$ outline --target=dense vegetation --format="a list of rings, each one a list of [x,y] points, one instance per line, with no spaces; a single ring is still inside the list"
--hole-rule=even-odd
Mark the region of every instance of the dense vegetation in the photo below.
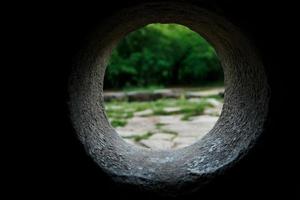
[[[122,40],[113,52],[106,72],[105,81],[105,88],[147,87],[152,86],[189,85],[197,85],[210,82],[221,81],[223,77],[223,73],[220,64],[212,46],[196,33],[184,26],[173,24],[150,24],[131,33]]]

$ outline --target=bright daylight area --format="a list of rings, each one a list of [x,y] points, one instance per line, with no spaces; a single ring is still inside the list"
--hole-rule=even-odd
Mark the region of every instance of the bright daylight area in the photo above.
[[[198,34],[184,26],[176,24],[150,24],[129,34],[121,40],[112,53],[106,72],[104,84],[104,95],[106,114],[111,124],[125,141],[129,143],[154,150],[168,150],[181,148],[192,144],[201,139],[214,125],[218,119],[223,105],[224,91],[223,71],[217,56],[212,46]]]

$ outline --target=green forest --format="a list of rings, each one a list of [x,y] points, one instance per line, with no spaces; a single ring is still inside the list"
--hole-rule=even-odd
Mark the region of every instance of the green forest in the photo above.
[[[176,24],[151,24],[130,33],[122,39],[112,53],[106,72],[104,84],[105,88],[117,89],[121,89],[133,87],[144,87],[158,86],[162,87],[173,86],[198,86],[204,84],[219,82],[223,82],[223,72],[216,54],[212,46],[198,34],[184,26]]]

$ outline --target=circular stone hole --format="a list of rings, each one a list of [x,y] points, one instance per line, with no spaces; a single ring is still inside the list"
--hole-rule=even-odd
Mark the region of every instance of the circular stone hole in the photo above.
[[[80,140],[83,144],[87,153],[97,164],[101,170],[107,174],[118,183],[127,184],[149,191],[167,194],[175,194],[194,190],[206,184],[238,162],[242,158],[246,156],[248,151],[254,146],[259,137],[263,133],[267,115],[269,98],[267,79],[262,62],[255,49],[239,29],[222,17],[196,6],[183,3],[150,3],[135,7],[129,7],[113,16],[101,22],[91,35],[87,44],[78,57],[70,79],[70,106],[71,120]],[[185,25],[201,35],[213,45],[218,55],[224,71],[225,94],[224,103],[221,115],[214,127],[200,140],[188,147],[170,151],[155,151],[130,145],[121,138],[110,124],[105,112],[103,90],[103,82],[106,67],[112,51],[120,40],[129,33],[148,24],[157,22],[164,23],[176,23]]]
[[[221,114],[223,104],[224,90],[223,71],[221,65],[214,49],[206,40],[197,33],[185,26],[177,24],[161,24],[157,23],[147,25],[128,34],[121,40],[113,51],[105,73],[104,84],[104,97],[106,114],[111,124],[119,135],[128,143],[153,150],[172,150],[189,146],[202,138],[211,130]]]

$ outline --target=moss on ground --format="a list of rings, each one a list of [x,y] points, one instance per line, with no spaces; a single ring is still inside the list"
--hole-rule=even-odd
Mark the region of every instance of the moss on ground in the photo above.
[[[147,139],[153,135],[153,133],[149,132],[146,133],[141,135],[137,135],[125,137],[124,138],[128,139],[132,139],[136,142],[138,142],[142,140]]]
[[[183,97],[179,99],[162,99],[154,101],[146,102],[136,102],[118,101],[114,101],[105,103],[106,112],[108,117],[110,120],[113,127],[119,127],[127,125],[127,120],[133,117],[135,112],[140,112],[149,109],[154,113],[148,115],[176,115],[180,114],[183,115],[181,119],[184,120],[189,120],[191,117],[196,116],[203,114],[204,110],[209,107],[213,107],[205,98],[201,99],[197,102],[189,101]],[[175,107],[180,109],[173,111],[167,111],[163,109],[168,107]],[[219,98],[217,99],[222,101]]]

